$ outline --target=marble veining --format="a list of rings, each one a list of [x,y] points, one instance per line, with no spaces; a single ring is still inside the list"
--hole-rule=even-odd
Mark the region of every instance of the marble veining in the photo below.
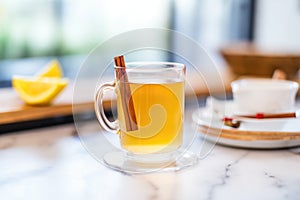
[[[233,161],[233,162],[226,165],[224,172],[221,176],[220,178],[220,182],[215,184],[211,185],[210,189],[208,193],[208,198],[206,199],[210,200],[213,199],[214,195],[214,192],[220,187],[225,186],[227,182],[231,177],[232,170],[234,170],[233,168],[248,154],[250,153],[248,152],[247,152],[241,156],[237,159]]]
[[[273,182],[274,186],[279,187],[277,188],[281,188],[285,186],[283,181],[277,177],[268,173],[268,172],[263,173],[266,175],[264,176],[266,176]]]
[[[117,199],[130,200],[188,200],[249,199],[262,199],[266,200],[299,199],[300,195],[300,148],[273,150],[256,150],[232,148],[218,145],[213,148],[209,155],[200,160],[198,165],[176,172],[163,172],[141,175],[126,175],[107,168],[93,158],[85,149],[76,135],[74,124],[64,125],[32,130],[0,136],[0,199],[10,200],[17,199],[28,199],[32,200],[49,199],[79,200],[83,199],[100,200],[113,200]],[[201,138],[194,141],[201,143]],[[89,128],[95,125],[90,124]]]

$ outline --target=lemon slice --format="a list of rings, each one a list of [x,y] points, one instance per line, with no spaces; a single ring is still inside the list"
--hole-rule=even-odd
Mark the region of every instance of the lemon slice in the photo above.
[[[19,95],[27,104],[32,105],[44,105],[48,104],[66,87],[68,83],[68,79],[62,78],[50,78],[30,77],[26,77],[14,76],[12,81],[12,85]]]
[[[59,64],[58,60],[53,60],[47,64],[45,68],[44,68],[34,76],[41,77],[50,77],[61,78],[63,77],[63,73],[60,63]]]

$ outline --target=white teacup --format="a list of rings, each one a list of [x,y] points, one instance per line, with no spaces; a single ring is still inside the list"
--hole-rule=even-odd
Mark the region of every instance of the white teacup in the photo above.
[[[240,114],[245,114],[268,113],[275,113],[288,112],[293,110],[295,105],[295,98],[299,87],[298,83],[292,81],[271,79],[256,79],[243,79],[231,82],[231,84],[236,111]]]

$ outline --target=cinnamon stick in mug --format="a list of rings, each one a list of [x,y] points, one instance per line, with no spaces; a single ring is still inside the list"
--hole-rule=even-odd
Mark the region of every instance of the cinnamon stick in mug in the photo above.
[[[134,105],[133,101],[131,97],[131,91],[130,86],[128,81],[128,77],[126,71],[126,67],[123,54],[114,58],[115,66],[117,66],[118,67],[116,71],[116,78],[119,82],[120,84],[119,89],[120,87],[120,94],[122,101],[121,100],[124,113],[125,122],[126,128],[127,131],[131,131],[138,130],[137,122],[135,112]]]

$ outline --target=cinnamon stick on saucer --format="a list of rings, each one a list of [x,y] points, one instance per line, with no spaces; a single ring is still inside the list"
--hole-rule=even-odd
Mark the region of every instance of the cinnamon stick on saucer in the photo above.
[[[300,117],[298,116],[300,115],[296,113],[298,112],[298,113],[300,112],[300,111],[298,111],[296,112],[284,113],[277,113],[271,114],[265,113],[267,114],[263,113],[257,113],[254,115],[236,115],[239,117],[253,118],[260,119],[278,118],[295,118]]]
[[[126,128],[126,131],[133,131],[138,129],[133,100],[131,97],[131,93],[130,86],[128,81],[128,77],[126,71],[126,67],[123,54],[114,58],[115,66],[117,66],[116,73],[116,77],[119,82],[119,86],[121,99],[124,115],[125,124]]]

